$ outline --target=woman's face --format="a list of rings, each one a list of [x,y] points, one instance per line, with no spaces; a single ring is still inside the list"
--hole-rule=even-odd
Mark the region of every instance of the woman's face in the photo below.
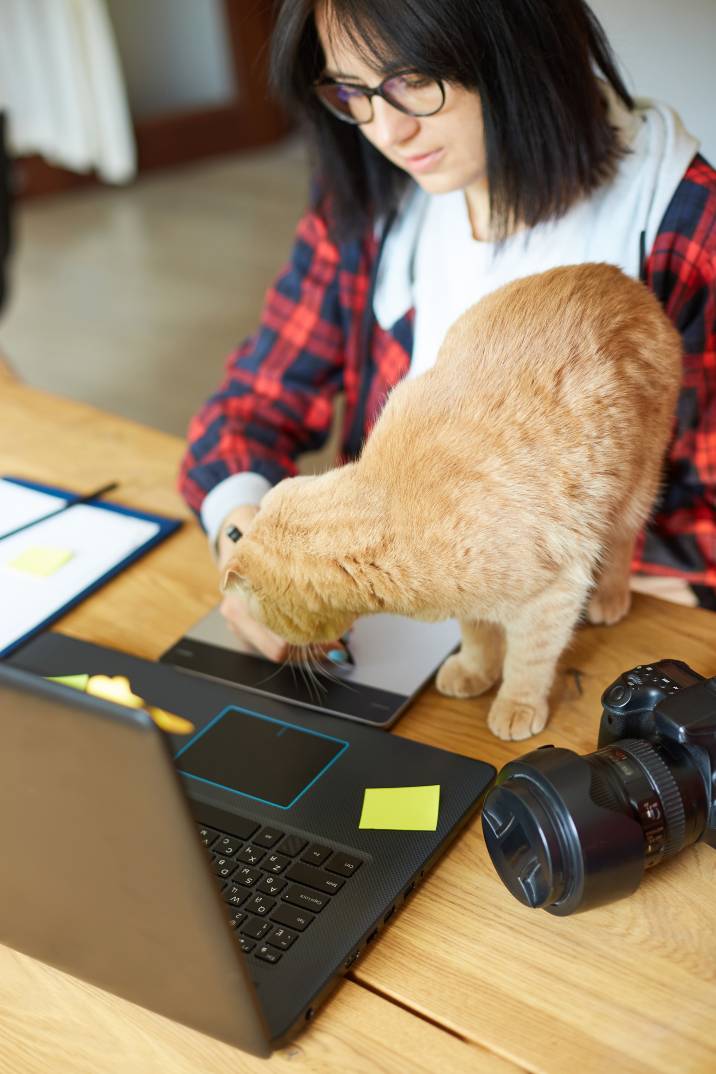
[[[360,126],[361,133],[390,161],[409,174],[429,193],[445,193],[484,184],[486,176],[484,137],[481,102],[478,94],[458,86],[445,84],[445,104],[435,115],[424,117],[413,117],[402,113],[380,97],[373,97],[373,120]],[[320,3],[315,11],[316,26],[326,59],[325,75],[331,78],[361,83],[374,89],[386,75],[385,71],[367,65],[347,39],[343,41],[336,31],[335,21],[326,16],[325,3]]]

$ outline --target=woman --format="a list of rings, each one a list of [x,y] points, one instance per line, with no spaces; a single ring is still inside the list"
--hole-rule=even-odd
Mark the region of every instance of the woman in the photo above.
[[[225,380],[191,424],[181,478],[183,495],[200,516],[218,556],[220,570],[269,487],[295,471],[295,455],[320,447],[329,434],[334,394],[344,392],[343,458],[356,456],[392,385],[431,366],[446,328],[474,301],[510,280],[562,264],[606,260],[643,279],[660,300],[684,340],[684,377],[663,496],[635,555],[634,571],[672,589],[673,598],[716,608],[716,172],[698,155],[698,144],[668,107],[630,98],[599,23],[583,0],[518,0],[508,5],[485,0],[284,0],[272,44],[274,83],[307,120],[316,156],[316,183],[312,207],[300,223],[291,263],[268,294],[260,328],[230,359]],[[285,657],[286,644],[250,618],[238,593],[221,605],[230,627],[275,660]]]

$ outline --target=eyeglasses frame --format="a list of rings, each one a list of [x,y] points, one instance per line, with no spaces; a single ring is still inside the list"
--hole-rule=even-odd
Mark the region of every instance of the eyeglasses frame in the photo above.
[[[324,98],[317,94],[318,99],[330,113],[340,120],[353,125],[366,125],[374,120],[373,98],[378,95],[391,106],[403,114],[409,115],[417,118],[424,118],[437,114],[444,106],[446,98],[444,82],[440,79],[432,79],[440,89],[442,99],[438,107],[426,113],[417,113],[409,111],[388,97],[384,92],[383,88],[385,84],[405,74],[416,74],[421,73],[407,69],[388,74],[377,87],[367,87],[360,83],[337,79],[324,76],[313,83],[314,90],[323,85],[333,85],[359,89],[368,100],[371,108],[371,115],[369,119],[359,120],[332,107]]]

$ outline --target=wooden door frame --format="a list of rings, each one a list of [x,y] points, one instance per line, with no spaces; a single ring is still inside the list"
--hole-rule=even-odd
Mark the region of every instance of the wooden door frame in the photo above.
[[[289,118],[268,92],[269,41],[274,21],[272,0],[222,0],[230,55],[237,89],[236,99],[217,106],[167,113],[134,120],[138,173],[176,165],[211,156],[230,153],[271,143],[282,137],[290,128]],[[50,164],[37,155],[17,158],[14,165],[16,193],[21,197],[30,197],[96,184],[98,180],[94,174],[80,174]]]

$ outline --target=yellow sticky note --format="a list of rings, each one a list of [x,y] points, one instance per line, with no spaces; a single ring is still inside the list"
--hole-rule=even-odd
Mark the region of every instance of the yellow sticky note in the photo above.
[[[29,574],[40,577],[46,577],[53,574],[73,558],[74,554],[73,550],[42,546],[34,546],[26,549],[15,558],[9,562],[9,566]]]
[[[358,828],[368,829],[434,831],[437,827],[439,809],[440,785],[426,786],[390,788],[366,788],[364,795],[363,808]]]

